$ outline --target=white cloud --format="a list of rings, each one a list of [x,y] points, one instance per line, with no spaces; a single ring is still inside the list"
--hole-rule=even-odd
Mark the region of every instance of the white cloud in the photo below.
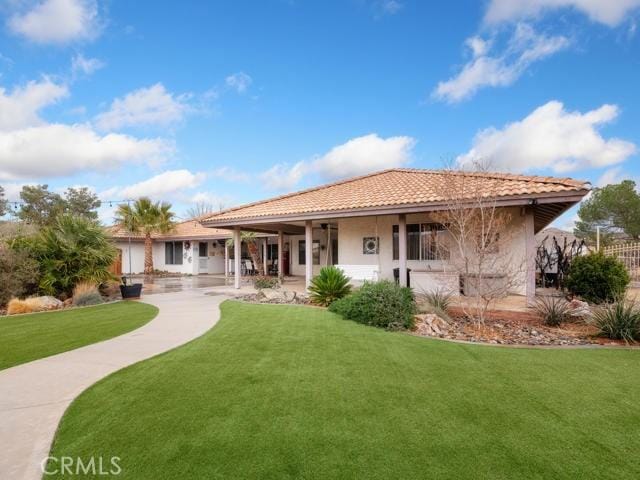
[[[326,180],[332,180],[366,174],[374,171],[403,166],[410,162],[415,140],[407,136],[397,136],[384,139],[375,134],[370,134],[354,138],[341,145],[334,147],[327,153],[307,162],[301,161],[292,166],[286,163],[277,164],[260,175],[261,180],[266,183],[267,187],[274,190],[291,190],[300,182],[305,175],[316,175]]]
[[[185,192],[184,190],[196,188],[205,180],[206,176],[201,173],[193,173],[185,169],[163,172],[148,179],[125,187],[114,187],[104,191],[100,195],[101,198],[106,199],[137,198],[143,196],[150,197],[156,199],[166,199],[174,195]]]
[[[266,171],[260,174],[260,179],[267,188],[271,190],[280,190],[284,191],[291,190],[298,184],[306,172],[306,164],[301,161],[292,166],[288,164],[284,163],[277,164]]]
[[[26,2],[30,8],[25,11],[21,11],[11,16],[8,21],[8,27],[14,33],[36,43],[45,44],[49,43],[62,44],[77,40],[85,40],[95,38],[101,30],[98,20],[98,9],[96,0],[43,0]]]
[[[29,126],[39,125],[43,123],[38,114],[40,110],[47,106],[51,105],[68,96],[68,90],[66,86],[57,84],[45,76],[41,81],[30,81],[25,86],[15,87],[9,94],[4,88],[0,87],[0,131],[4,131]]]
[[[127,162],[142,162],[151,163],[160,162],[173,151],[173,145],[165,140],[159,139],[138,139],[129,135],[116,134],[100,135],[86,125],[48,124],[0,132],[0,179],[39,178],[50,176],[61,176],[87,170],[107,170],[116,168]]]
[[[29,183],[3,183],[1,185],[4,189],[4,194],[6,199],[10,201],[20,201],[20,193],[23,187],[27,185],[32,185]]]
[[[472,56],[471,60],[465,64],[458,74],[446,81],[440,82],[432,93],[433,98],[446,101],[452,103],[461,101],[470,97],[483,87],[501,87],[511,85],[534,63],[568,47],[570,43],[569,39],[563,36],[549,36],[537,33],[529,24],[518,24],[508,42],[505,49],[495,55],[489,55],[490,41],[475,36],[466,40],[465,44],[471,50]]]
[[[595,184],[596,186],[601,187],[605,186],[609,184],[619,183],[622,179],[623,173],[622,167],[618,166],[619,167],[614,167],[607,170],[599,177]]]
[[[98,115],[95,120],[98,127],[104,130],[113,130],[125,127],[148,125],[154,125],[165,126],[180,122],[191,109],[188,102],[190,94],[175,95],[167,91],[160,82],[147,88],[142,88],[129,93],[122,98],[116,98],[112,103],[109,110]]]
[[[234,89],[237,93],[241,94],[245,93],[248,88],[252,83],[252,78],[247,74],[243,72],[240,72],[233,74],[226,77],[225,82],[228,87]]]
[[[212,177],[222,178],[227,181],[234,182],[245,182],[250,181],[251,177],[249,173],[242,171],[237,170],[231,167],[225,166],[214,169],[208,174]]]
[[[384,139],[375,134],[370,134],[354,138],[341,145],[335,147],[322,156],[314,160],[310,168],[314,172],[328,179],[334,179],[360,175],[383,169],[399,167],[409,163],[415,142],[413,138],[406,136],[397,136]]]
[[[72,59],[72,73],[75,77],[79,74],[90,75],[96,71],[104,67],[105,63],[96,58],[87,58],[80,54],[76,54]]]
[[[206,191],[198,191],[188,199],[189,203],[196,205],[200,205],[211,206],[218,210],[223,210],[225,206],[229,204],[229,197],[224,196],[219,196],[210,192]]]
[[[511,123],[500,129],[491,127],[481,131],[475,136],[472,149],[457,159],[461,165],[468,165],[476,161],[487,162],[495,169],[520,171],[549,168],[556,172],[563,172],[592,167],[604,167],[620,163],[636,152],[637,148],[633,143],[616,138],[605,139],[597,129],[603,125],[611,122],[619,115],[618,106],[605,104],[599,108],[583,113],[566,111],[562,103],[557,101],[551,101],[539,107],[522,120]]]
[[[544,13],[554,10],[571,8],[581,12],[586,15],[592,20],[613,27],[618,25],[626,18],[629,13],[640,6],[640,0],[490,0],[485,16],[485,22],[489,24],[497,24],[502,22],[515,21],[525,18],[537,17]]]

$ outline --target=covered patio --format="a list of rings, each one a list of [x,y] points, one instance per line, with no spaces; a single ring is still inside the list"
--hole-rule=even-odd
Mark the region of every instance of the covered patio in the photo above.
[[[502,235],[509,238],[501,252],[496,251],[496,256],[508,254],[522,258],[523,266],[515,285],[508,292],[532,300],[535,294],[535,234],[576,203],[589,191],[589,184],[577,180],[504,174],[474,173],[408,169],[393,169],[314,188],[227,210],[203,220],[203,226],[233,230],[235,254],[234,287],[240,288],[240,241],[242,231],[272,234],[277,245],[277,273],[282,278],[284,272],[304,277],[305,289],[324,265],[337,265],[356,283],[366,280],[394,279],[417,290],[446,289],[458,294],[465,284],[456,265],[456,252],[451,248],[440,248],[451,242],[446,226],[438,223],[439,213],[451,205],[442,195],[453,175],[486,188],[488,202],[509,213],[510,221]],[[491,272],[498,278],[502,272]],[[268,241],[262,245],[266,252]]]

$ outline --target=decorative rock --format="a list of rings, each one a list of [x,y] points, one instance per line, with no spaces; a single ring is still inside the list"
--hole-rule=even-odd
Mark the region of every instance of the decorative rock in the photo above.
[[[443,336],[447,331],[449,327],[448,323],[436,314],[430,313],[428,314],[420,314],[415,316],[416,331],[421,335],[434,336]]]
[[[42,296],[38,297],[32,297],[27,300],[35,307],[34,310],[53,310],[58,309],[63,307],[63,302],[60,300],[52,296]]]
[[[570,310],[569,313],[570,316],[575,317],[586,318],[592,315],[591,309],[588,303],[577,299],[572,299],[568,305]]]

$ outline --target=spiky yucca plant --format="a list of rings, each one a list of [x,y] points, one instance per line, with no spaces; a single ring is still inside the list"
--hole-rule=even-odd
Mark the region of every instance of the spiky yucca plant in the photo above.
[[[594,311],[590,322],[598,328],[600,334],[609,338],[623,340],[628,343],[640,340],[640,310],[634,301],[621,300],[614,303],[604,305],[598,308]]]
[[[321,269],[319,275],[313,278],[309,289],[311,302],[323,306],[328,306],[336,300],[348,295],[351,291],[351,287],[349,283],[350,278],[345,275],[343,271],[334,266],[326,266]]]
[[[558,326],[568,318],[570,309],[568,302],[562,298],[556,297],[547,297],[543,296],[536,299],[535,308],[545,324],[549,326]]]

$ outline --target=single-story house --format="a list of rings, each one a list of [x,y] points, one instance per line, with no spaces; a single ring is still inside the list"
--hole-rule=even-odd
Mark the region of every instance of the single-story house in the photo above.
[[[496,173],[476,173],[402,168],[386,170],[317,187],[229,209],[202,219],[203,227],[232,230],[235,238],[240,238],[240,231],[253,231],[277,235],[278,272],[284,272],[288,260],[290,274],[305,276],[307,286],[323,265],[335,264],[354,280],[398,278],[401,284],[424,289],[446,288],[457,291],[462,281],[457,261],[462,254],[451,245],[451,231],[441,220],[443,211],[451,211],[453,202],[473,208],[478,197],[497,211],[509,212],[510,221],[500,234],[504,244],[492,254],[497,258],[522,257],[523,267],[509,293],[525,295],[532,300],[535,293],[535,235],[561,214],[581,200],[590,190],[590,183],[571,179]],[[240,288],[240,274],[235,274],[235,287]],[[490,274],[500,276],[504,273],[497,271]]]
[[[192,275],[221,273],[225,273],[225,243],[231,236],[231,231],[212,228],[206,228],[197,220],[188,220],[176,224],[172,232],[165,234],[153,234],[152,239],[153,264],[155,270]],[[114,241],[118,250],[118,258],[116,267],[120,266],[118,273],[136,274],[144,272],[144,235],[133,235],[118,226],[112,226],[107,229],[109,235]]]
[[[232,238],[233,232],[228,230],[204,227],[198,217],[177,223],[172,231],[167,234],[152,234],[152,250],[154,270],[191,275],[214,274],[228,274],[234,272],[234,250],[227,247],[227,241]],[[115,268],[115,274],[141,274],[144,270],[144,234],[133,235],[118,226],[109,226],[107,230],[109,236],[115,242],[118,252]],[[275,236],[260,234],[258,240],[267,271],[272,262],[275,262],[276,242]],[[241,242],[241,272],[253,269],[246,242]]]

